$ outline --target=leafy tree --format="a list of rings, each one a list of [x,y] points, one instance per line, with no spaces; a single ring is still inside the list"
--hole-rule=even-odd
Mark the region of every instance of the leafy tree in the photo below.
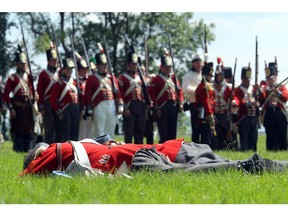
[[[15,54],[11,51],[13,50],[12,45],[14,43],[8,40],[7,39],[7,31],[8,31],[10,27],[14,25],[14,23],[9,23],[8,18],[9,20],[9,13],[0,13],[0,75],[1,75],[3,79],[7,76],[9,70],[13,65],[14,64],[13,59],[14,56],[12,55]]]
[[[64,55],[69,55],[71,48],[70,35],[74,36],[76,50],[83,54],[83,49],[81,43],[81,35],[84,39],[88,54],[91,57],[95,55],[96,44],[103,41],[103,34],[106,37],[113,68],[115,68],[115,73],[126,70],[126,56],[127,48],[125,45],[125,33],[131,39],[134,46],[141,57],[145,56],[144,51],[144,34],[147,38],[149,54],[149,70],[153,72],[158,71],[160,54],[163,47],[168,47],[168,39],[167,34],[171,35],[173,52],[178,75],[181,76],[191,66],[191,55],[197,50],[203,47],[204,24],[203,20],[197,21],[193,21],[193,13],[123,13],[125,12],[111,13],[106,12],[100,13],[67,13],[62,12],[58,13],[20,13],[19,16],[26,22],[26,26],[32,33],[35,40],[35,53],[44,52],[47,48],[52,37],[51,26],[56,23],[54,27]],[[208,24],[208,44],[215,39],[212,30],[215,24]],[[88,19],[93,16],[94,20]]]

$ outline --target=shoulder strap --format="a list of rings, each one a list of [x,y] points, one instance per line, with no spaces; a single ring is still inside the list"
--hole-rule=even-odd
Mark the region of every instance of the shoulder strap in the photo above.
[[[69,141],[72,145],[74,152],[74,158],[76,159],[82,164],[86,166],[91,168],[91,164],[86,151],[84,147],[80,142],[74,141]]]
[[[62,148],[62,143],[57,143],[56,146],[56,150],[57,164],[57,170],[62,170],[62,150],[61,146]]]

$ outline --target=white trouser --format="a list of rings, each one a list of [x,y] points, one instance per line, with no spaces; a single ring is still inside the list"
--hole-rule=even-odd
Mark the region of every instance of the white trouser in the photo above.
[[[79,132],[79,140],[81,140],[87,138],[92,138],[96,137],[94,122],[91,117],[88,117],[85,121],[81,115],[80,119]]]
[[[111,138],[114,138],[114,134],[117,120],[116,109],[114,100],[105,100],[101,102],[94,108],[93,112],[94,118],[94,123],[95,127],[96,137],[106,134],[109,134]]]

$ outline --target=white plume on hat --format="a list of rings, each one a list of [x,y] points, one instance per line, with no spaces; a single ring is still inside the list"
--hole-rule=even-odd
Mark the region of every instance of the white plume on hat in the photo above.
[[[103,47],[102,47],[101,43],[97,43],[97,46],[99,53],[103,53],[104,51]]]
[[[164,47],[162,50],[164,54],[168,56],[169,55],[169,51]]]

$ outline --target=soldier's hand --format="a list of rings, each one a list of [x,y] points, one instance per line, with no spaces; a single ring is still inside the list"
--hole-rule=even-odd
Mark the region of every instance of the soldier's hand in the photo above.
[[[214,134],[215,132],[215,119],[213,115],[212,114],[207,116],[207,121],[210,127],[212,135],[216,135]]]
[[[124,110],[124,108],[123,104],[119,104],[117,112],[118,114],[122,114]]]
[[[123,116],[127,118],[131,117],[131,113],[129,109],[125,109],[123,112]]]
[[[16,111],[12,108],[10,111],[10,117],[11,119],[15,119],[16,117]]]

